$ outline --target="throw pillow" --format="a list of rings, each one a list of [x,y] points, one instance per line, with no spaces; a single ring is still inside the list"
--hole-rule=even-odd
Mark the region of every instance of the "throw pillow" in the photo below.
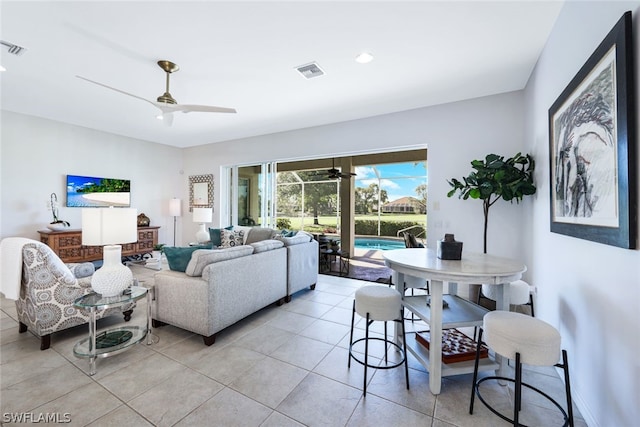
[[[244,239],[244,230],[230,230],[223,229],[221,232],[221,244],[220,246],[224,248],[228,247],[239,246],[243,245]]]
[[[185,271],[191,259],[193,252],[203,248],[198,246],[188,247],[168,247],[166,245],[163,249],[169,265],[169,268],[174,271],[186,272]]]
[[[292,230],[283,229],[282,231],[281,229],[280,235],[283,237],[292,237],[296,235],[296,231]]]
[[[252,243],[270,239],[272,239],[275,232],[273,229],[262,227],[255,227],[248,231],[246,239],[245,244],[248,245]]]
[[[221,230],[223,229],[219,229],[209,228],[210,240],[213,247],[217,247],[221,246]],[[234,226],[230,226],[223,228],[226,230],[232,230]]]
[[[201,276],[205,267],[210,264],[244,256],[251,255],[254,249],[250,246],[236,246],[230,248],[210,250],[198,250],[193,253],[186,269],[185,273],[190,276]]]
[[[93,275],[95,271],[95,265],[90,262],[84,262],[82,263],[66,263],[67,266],[75,277],[79,279],[81,278],[88,277]]]

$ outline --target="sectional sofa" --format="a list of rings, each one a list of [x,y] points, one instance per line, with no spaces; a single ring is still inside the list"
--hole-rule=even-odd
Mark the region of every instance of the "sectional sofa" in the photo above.
[[[205,345],[212,345],[218,332],[270,304],[288,302],[293,294],[307,287],[314,289],[318,276],[318,243],[310,234],[301,232],[294,236],[285,237],[263,227],[249,230],[241,239],[231,246],[215,249],[198,249],[193,252],[185,271],[164,270],[155,274],[154,303],[152,307],[153,327],[169,324],[202,335]]]

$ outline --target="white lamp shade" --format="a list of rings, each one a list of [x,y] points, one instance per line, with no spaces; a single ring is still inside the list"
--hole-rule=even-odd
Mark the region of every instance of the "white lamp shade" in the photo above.
[[[200,223],[208,223],[212,222],[213,217],[213,213],[211,208],[193,208],[193,222]]]
[[[82,244],[89,246],[97,246],[119,244],[136,242],[138,240],[137,225],[137,209],[125,208],[84,208],[82,211]]]
[[[169,212],[170,216],[177,217],[181,216],[181,200],[176,198],[174,198],[170,200],[169,205]]]

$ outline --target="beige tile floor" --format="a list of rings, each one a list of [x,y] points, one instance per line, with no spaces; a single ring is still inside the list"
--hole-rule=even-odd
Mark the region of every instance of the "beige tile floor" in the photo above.
[[[362,396],[363,367],[355,363],[347,370],[350,319],[354,292],[361,286],[373,283],[321,275],[315,291],[300,291],[287,305],[268,307],[221,332],[213,346],[206,347],[199,336],[171,326],[153,329],[156,344],[138,344],[129,351],[98,361],[96,375],[88,376],[88,361],[73,356],[73,344],[88,333],[86,325],[52,335],[52,349],[40,352],[38,339],[30,333],[19,334],[14,303],[3,298],[0,302],[0,408],[2,425],[12,425],[9,416],[26,413],[36,419],[46,414],[69,415],[69,425],[114,426],[314,426],[471,426],[476,427],[509,425],[491,413],[477,400],[473,416],[468,414],[471,374],[444,378],[441,395],[435,396],[429,392],[427,371],[410,357],[410,390],[406,389],[403,369],[369,370],[367,396]],[[525,392],[522,422],[539,426],[560,425],[558,414],[547,402]],[[564,387],[554,369],[527,369],[525,379],[564,403]],[[496,384],[485,387],[484,395],[500,408],[506,409],[513,399],[513,388]],[[147,285],[153,284],[154,270],[133,266],[134,274]],[[146,301],[140,301],[133,315],[132,323],[145,324]],[[120,315],[100,320],[97,328],[103,329],[122,322]],[[372,354],[382,357],[382,348],[373,345]],[[586,426],[576,410],[576,426]],[[358,335],[362,335],[363,321],[356,325]],[[421,327],[408,321],[407,329]]]

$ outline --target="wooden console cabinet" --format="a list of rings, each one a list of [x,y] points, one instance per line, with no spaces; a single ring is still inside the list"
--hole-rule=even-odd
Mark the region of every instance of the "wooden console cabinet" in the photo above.
[[[71,229],[62,231],[39,230],[40,238],[41,241],[51,247],[54,252],[58,255],[63,262],[79,262],[103,260],[102,246],[86,246],[82,245],[82,233],[80,229]],[[122,257],[141,255],[152,252],[153,248],[158,242],[158,232],[159,226],[151,226],[147,227],[138,227],[138,241],[133,243],[122,244]]]

